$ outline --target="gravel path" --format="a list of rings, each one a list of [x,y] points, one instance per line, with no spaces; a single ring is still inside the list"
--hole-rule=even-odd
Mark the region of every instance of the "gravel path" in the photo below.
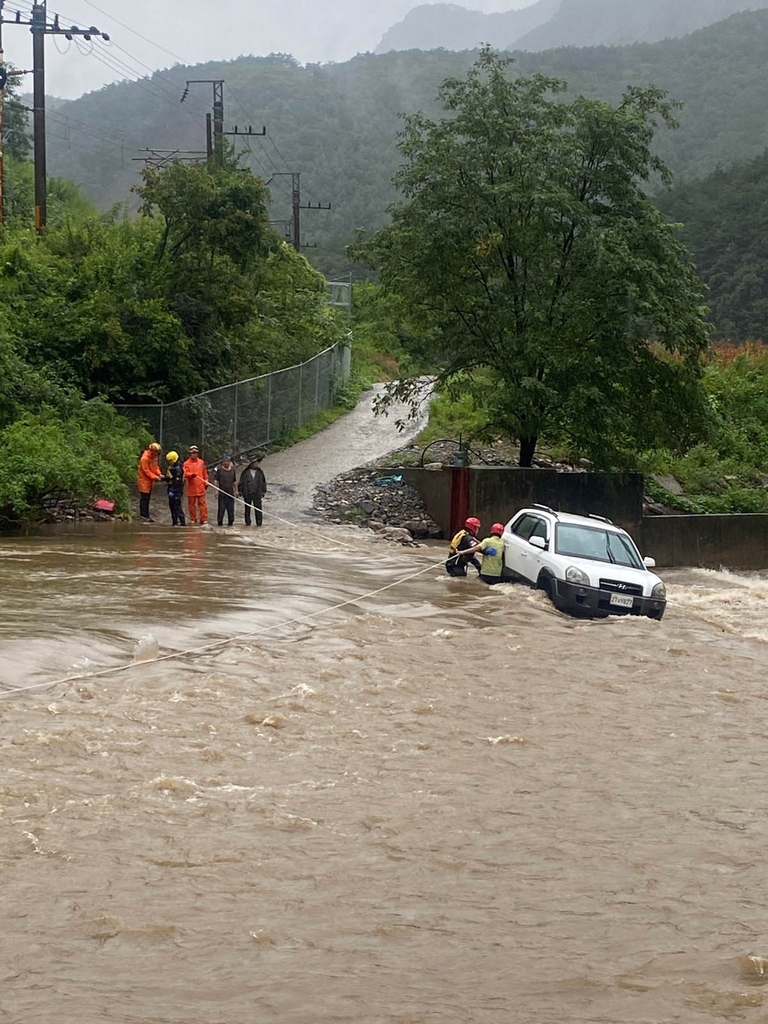
[[[397,430],[396,421],[407,416],[406,406],[393,406],[387,416],[374,416],[373,402],[386,386],[378,383],[373,390],[365,393],[355,409],[318,434],[281,452],[268,456],[263,463],[269,490],[265,500],[265,510],[297,522],[312,516],[313,497],[316,488],[343,473],[381,457],[403,446],[424,427],[427,417],[427,405],[418,419],[409,422],[403,432]]]

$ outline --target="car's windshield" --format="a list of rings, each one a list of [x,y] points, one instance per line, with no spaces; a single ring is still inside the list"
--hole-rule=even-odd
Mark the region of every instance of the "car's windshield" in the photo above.
[[[594,560],[640,569],[645,567],[632,540],[626,535],[595,527],[559,523],[556,530],[556,550],[558,554]]]

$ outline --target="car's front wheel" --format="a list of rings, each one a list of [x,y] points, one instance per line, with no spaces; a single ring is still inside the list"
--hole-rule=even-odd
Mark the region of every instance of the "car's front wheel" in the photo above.
[[[537,583],[537,589],[543,591],[557,610],[563,612],[567,610],[565,604],[558,594],[555,579],[549,574],[542,572],[539,576]]]

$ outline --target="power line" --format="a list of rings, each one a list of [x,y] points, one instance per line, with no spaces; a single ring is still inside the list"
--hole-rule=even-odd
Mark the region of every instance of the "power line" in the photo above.
[[[94,9],[139,38],[186,65],[190,65],[191,62],[169,50],[125,23],[103,10],[90,0],[82,0],[87,4]]]
[[[91,126],[74,118],[49,111],[47,117],[67,126],[71,125],[76,127],[80,133],[104,142],[117,149],[123,150],[125,145],[124,137],[116,134],[111,136],[100,133]]]
[[[114,72],[130,81],[139,88],[156,98],[177,110],[176,96],[159,83],[133,68],[120,58],[113,54],[94,47],[89,50],[80,50],[83,55],[92,57]],[[198,125],[204,124],[203,117],[187,108],[184,113]]]
[[[46,122],[45,59],[45,41],[47,36],[63,36],[70,41],[81,37],[88,42],[94,37],[108,39],[108,35],[93,27],[82,29],[74,25],[68,28],[62,28],[58,14],[54,15],[53,21],[49,22],[46,0],[32,4],[30,17],[26,21],[22,19],[20,10],[16,11],[15,20],[10,23],[29,27],[32,33],[33,49],[33,119],[35,227],[38,232],[43,232],[47,222],[47,167]],[[3,17],[4,0],[0,0],[0,28],[10,20]]]

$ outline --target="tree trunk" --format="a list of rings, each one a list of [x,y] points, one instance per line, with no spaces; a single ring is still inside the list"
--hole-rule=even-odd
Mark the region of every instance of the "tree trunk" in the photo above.
[[[520,438],[520,446],[519,467],[524,468],[531,468],[537,442],[537,436]]]

